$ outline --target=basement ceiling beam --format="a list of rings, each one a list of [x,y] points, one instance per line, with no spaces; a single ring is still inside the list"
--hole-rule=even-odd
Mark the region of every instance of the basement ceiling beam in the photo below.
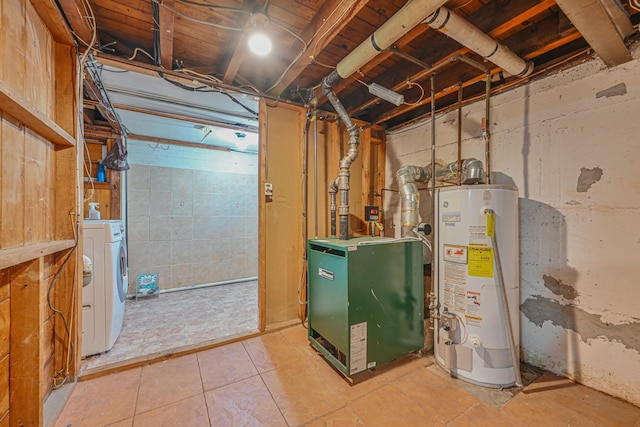
[[[566,15],[587,42],[608,67],[612,67],[630,61],[632,57],[624,42],[623,38],[602,3],[597,0],[557,0],[557,4]]]
[[[411,105],[404,105],[384,113],[372,122],[378,126],[387,121],[423,106],[430,104],[432,97],[426,97],[420,101]],[[580,38],[580,34],[575,30],[573,33],[569,34],[554,42],[540,49],[523,56],[524,59],[531,60],[551,50],[576,40]],[[461,83],[462,87],[466,88],[482,81],[486,78],[486,74],[481,74],[466,81]],[[436,93],[435,98],[437,100],[453,93],[457,90],[457,86],[451,85],[446,88]],[[529,80],[547,70],[534,70],[533,74],[519,79],[520,82]],[[494,75],[503,69],[497,67],[490,70],[491,75]],[[500,85],[496,90],[502,90]]]
[[[31,3],[53,37],[56,42],[67,45],[74,45],[74,40],[72,36],[72,32],[67,23],[60,9],[54,0],[31,0]]]
[[[86,7],[77,0],[59,0],[58,2],[63,11],[64,14],[72,29],[73,33],[80,42],[87,46],[91,43],[94,31],[93,24],[87,14]],[[96,33],[96,38],[94,45],[98,44],[98,37]]]
[[[159,7],[159,26],[161,65],[166,69],[172,70],[173,56],[174,23],[174,13],[169,9],[173,9],[175,0],[163,0],[163,5],[167,7]]]
[[[555,0],[544,0],[535,6],[530,8],[487,33],[491,37],[497,40],[502,36],[509,33],[513,29],[543,13],[548,9],[555,4]],[[424,69],[408,77],[407,80],[402,81],[390,89],[394,91],[400,91],[406,89],[407,86],[406,81],[417,82],[426,79],[431,73],[430,69]],[[365,109],[370,107],[379,102],[379,98],[374,98],[350,110],[349,113],[354,114]],[[457,54],[464,55],[470,52],[469,48],[463,46],[441,60],[432,65],[437,66],[442,63],[447,61],[450,57]],[[388,120],[393,117],[385,117],[383,121]],[[411,110],[409,107],[405,112]],[[393,114],[392,110],[389,114]]]
[[[340,0],[328,0],[322,6],[300,36],[303,40],[307,40],[308,48],[289,69],[284,76],[269,93],[273,95],[278,96],[313,62],[312,55],[318,56],[333,40],[356,16],[360,11],[364,7],[368,4],[369,0],[354,0],[347,2]]]
[[[246,30],[241,32],[233,32],[231,39],[228,44],[231,48],[233,53],[227,63],[223,77],[223,83],[228,84],[232,84],[246,56],[247,42]],[[249,15],[242,14],[238,14],[235,23],[237,28],[245,28],[249,21]],[[242,6],[242,10],[254,11],[256,8],[256,0],[244,0]]]

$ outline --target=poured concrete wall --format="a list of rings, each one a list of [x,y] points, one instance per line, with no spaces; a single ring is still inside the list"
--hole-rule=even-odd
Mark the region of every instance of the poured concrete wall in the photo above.
[[[491,158],[493,183],[517,185],[520,197],[521,336],[522,360],[640,405],[640,173],[638,169],[640,162],[640,48],[635,47],[633,62],[609,69],[596,59],[491,98],[492,145]],[[404,164],[427,165],[430,159],[430,123],[423,123],[388,134],[386,186],[396,188],[395,171]],[[485,158],[480,125],[485,110],[483,101],[463,108],[463,157]],[[437,158],[449,163],[457,158],[457,114],[453,112],[436,118]],[[400,229],[398,201],[396,194],[386,200],[387,213],[391,213],[397,235]],[[420,213],[426,220],[430,214],[430,198],[425,191]]]

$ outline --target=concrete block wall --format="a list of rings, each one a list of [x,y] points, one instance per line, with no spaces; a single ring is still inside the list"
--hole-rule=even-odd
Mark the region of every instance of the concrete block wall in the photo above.
[[[640,289],[638,285],[640,273],[640,122],[640,48],[634,46],[632,62],[608,70],[598,58],[531,82],[526,86],[493,96],[491,103],[492,148],[491,152],[492,184],[515,184],[519,190],[522,357],[524,361],[640,405]],[[387,136],[387,155],[386,186],[396,188],[395,171],[406,164],[426,165],[430,163],[430,122],[425,122],[393,132]],[[484,144],[480,125],[484,112],[484,100],[463,108],[463,158],[474,157],[484,160]],[[436,118],[436,157],[446,163],[457,159],[457,112],[452,112]],[[398,196],[393,194],[385,199],[385,209],[398,235],[400,231]],[[424,219],[430,219],[432,198],[424,191],[420,213]]]
[[[173,146],[150,154],[150,146],[133,143],[129,147],[131,168],[127,173],[127,223],[130,277],[130,293],[135,293],[135,283],[140,274],[157,274],[160,289],[181,288],[194,285],[257,277],[258,266],[257,231],[258,195],[257,156]]]

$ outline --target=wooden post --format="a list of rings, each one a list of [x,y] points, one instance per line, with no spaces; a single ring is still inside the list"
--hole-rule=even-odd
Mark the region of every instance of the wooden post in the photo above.
[[[20,313],[19,320],[11,323],[10,346],[11,350],[10,365],[10,424],[17,426],[43,426],[43,401],[47,385],[43,373],[44,360],[42,356],[43,344],[43,322],[45,314],[46,301],[42,297],[41,286],[43,286],[42,280],[43,258],[39,258],[11,268],[10,299],[11,313]]]

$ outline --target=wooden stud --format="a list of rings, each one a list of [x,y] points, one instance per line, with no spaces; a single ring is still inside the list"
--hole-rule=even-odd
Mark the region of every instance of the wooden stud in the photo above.
[[[76,112],[79,105],[77,99],[78,92],[77,88],[76,61],[76,51],[74,47],[63,45],[59,43],[55,45],[55,91],[54,118],[55,122],[67,132],[70,136],[75,137],[76,133],[77,119]]]
[[[19,313],[20,321],[12,321],[11,326],[10,346],[11,350],[10,363],[10,423],[14,425],[35,426],[43,425],[43,402],[46,385],[42,370],[43,362],[41,355],[42,325],[42,314],[44,310],[44,303],[40,297],[42,258],[27,262],[12,268],[11,273],[11,293],[10,304],[12,313]]]
[[[266,102],[261,102],[259,112],[259,138],[260,142],[258,179],[259,183],[258,194],[259,199],[258,208],[258,256],[259,260],[258,273],[258,298],[259,320],[259,329],[261,332],[265,331],[266,325],[266,289],[267,271],[266,248],[266,236],[267,232],[266,227],[266,203],[264,191],[266,181],[267,161],[267,150],[268,130],[266,118],[268,106]]]
[[[24,153],[25,149],[24,132],[22,126],[9,116],[4,113],[2,127],[2,168],[1,172],[2,202],[1,212],[2,232],[0,239],[0,248],[12,248],[24,245],[24,218],[25,214],[24,173]]]

